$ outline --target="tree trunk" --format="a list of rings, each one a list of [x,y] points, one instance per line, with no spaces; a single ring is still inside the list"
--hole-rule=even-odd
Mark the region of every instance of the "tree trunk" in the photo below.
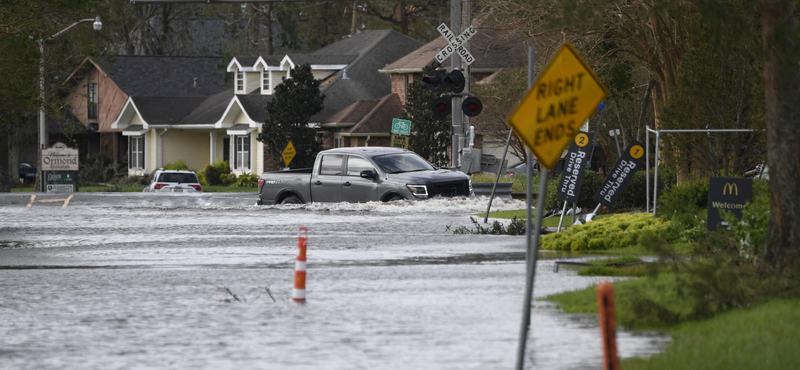
[[[266,55],[273,55],[274,53],[273,28],[272,30],[273,25],[272,18],[273,7],[273,3],[268,3],[265,16],[266,36]]]
[[[7,180],[9,176],[8,165],[9,141],[9,135],[0,128],[0,192],[10,192],[9,182]]]
[[[19,183],[19,128],[13,125],[8,128],[8,163],[7,172],[8,176],[7,178],[9,184],[14,184]]]
[[[767,133],[767,160],[769,168],[771,199],[771,212],[769,229],[763,255],[765,262],[780,271],[797,258],[800,247],[800,181],[800,107],[800,94],[797,89],[800,84],[800,71],[797,67],[797,29],[795,21],[795,4],[793,0],[761,0],[762,22],[762,40],[767,60],[764,66],[765,115]]]

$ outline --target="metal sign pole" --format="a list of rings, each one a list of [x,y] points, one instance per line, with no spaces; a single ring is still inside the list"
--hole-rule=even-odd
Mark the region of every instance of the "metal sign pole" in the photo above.
[[[572,211],[572,225],[576,224],[575,223],[576,217],[576,210],[577,206],[576,202],[573,202]]]
[[[500,162],[500,166],[498,168],[496,176],[488,204],[487,209],[485,214],[484,223],[487,223],[493,199],[495,195],[496,187],[499,181],[500,173],[502,169],[502,165],[505,161],[511,139],[513,134],[513,130],[509,130],[509,133],[501,161]],[[530,161],[528,161],[528,166],[530,165]]]
[[[658,179],[659,157],[660,132],[656,131],[655,152],[655,160],[654,179],[653,202],[653,216],[656,216],[657,208],[657,197]]]
[[[564,201],[561,214],[558,225],[557,232],[560,232],[565,214],[567,203],[568,205],[568,201]]]
[[[587,162],[587,169],[591,169],[591,163],[596,144],[599,138],[602,125],[602,119],[604,111],[604,102],[601,102],[601,104],[599,108],[600,110],[600,114],[598,119],[597,128],[597,133],[593,139],[592,144],[592,146],[589,159]]]
[[[529,327],[530,326],[531,304],[536,263],[536,256],[538,245],[539,231],[541,227],[541,219],[547,183],[548,170],[544,169],[540,172],[540,190],[537,199],[537,211],[536,225],[534,231],[535,235],[531,235],[532,176],[531,152],[526,146],[527,171],[526,202],[526,283],[525,296],[523,306],[523,318],[522,322],[516,367],[517,370],[522,370],[524,366],[524,358]],[[528,49],[528,88],[531,89],[534,83],[534,75],[535,53],[534,46],[530,45]]]
[[[649,152],[649,126],[645,126],[646,144],[645,142],[646,174],[646,212],[649,213],[650,205],[650,180],[649,175],[650,171]]]

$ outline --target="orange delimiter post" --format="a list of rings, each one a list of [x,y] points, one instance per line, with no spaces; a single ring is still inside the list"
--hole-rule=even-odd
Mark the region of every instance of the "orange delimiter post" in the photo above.
[[[613,284],[606,282],[602,282],[597,287],[597,294],[599,317],[599,322],[603,344],[604,354],[604,370],[616,370],[620,369],[617,353],[616,336],[615,329],[616,323],[614,301],[614,295]]]

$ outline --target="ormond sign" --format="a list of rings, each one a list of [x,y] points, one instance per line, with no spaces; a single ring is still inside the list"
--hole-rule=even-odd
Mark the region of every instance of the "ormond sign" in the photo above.
[[[42,171],[79,171],[79,162],[78,149],[68,147],[63,143],[59,142],[49,148],[43,149],[41,151],[41,155]]]

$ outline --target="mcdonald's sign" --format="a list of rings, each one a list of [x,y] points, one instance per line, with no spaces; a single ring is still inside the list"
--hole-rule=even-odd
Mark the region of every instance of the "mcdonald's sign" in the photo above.
[[[738,196],[738,186],[736,183],[730,182],[725,184],[723,188],[723,195],[734,195]]]
[[[720,214],[720,210],[729,211],[741,219],[742,215],[742,211],[746,203],[752,200],[752,194],[753,184],[752,179],[712,177],[709,180],[708,203],[707,230],[712,231],[716,230],[718,225],[726,226]]]

